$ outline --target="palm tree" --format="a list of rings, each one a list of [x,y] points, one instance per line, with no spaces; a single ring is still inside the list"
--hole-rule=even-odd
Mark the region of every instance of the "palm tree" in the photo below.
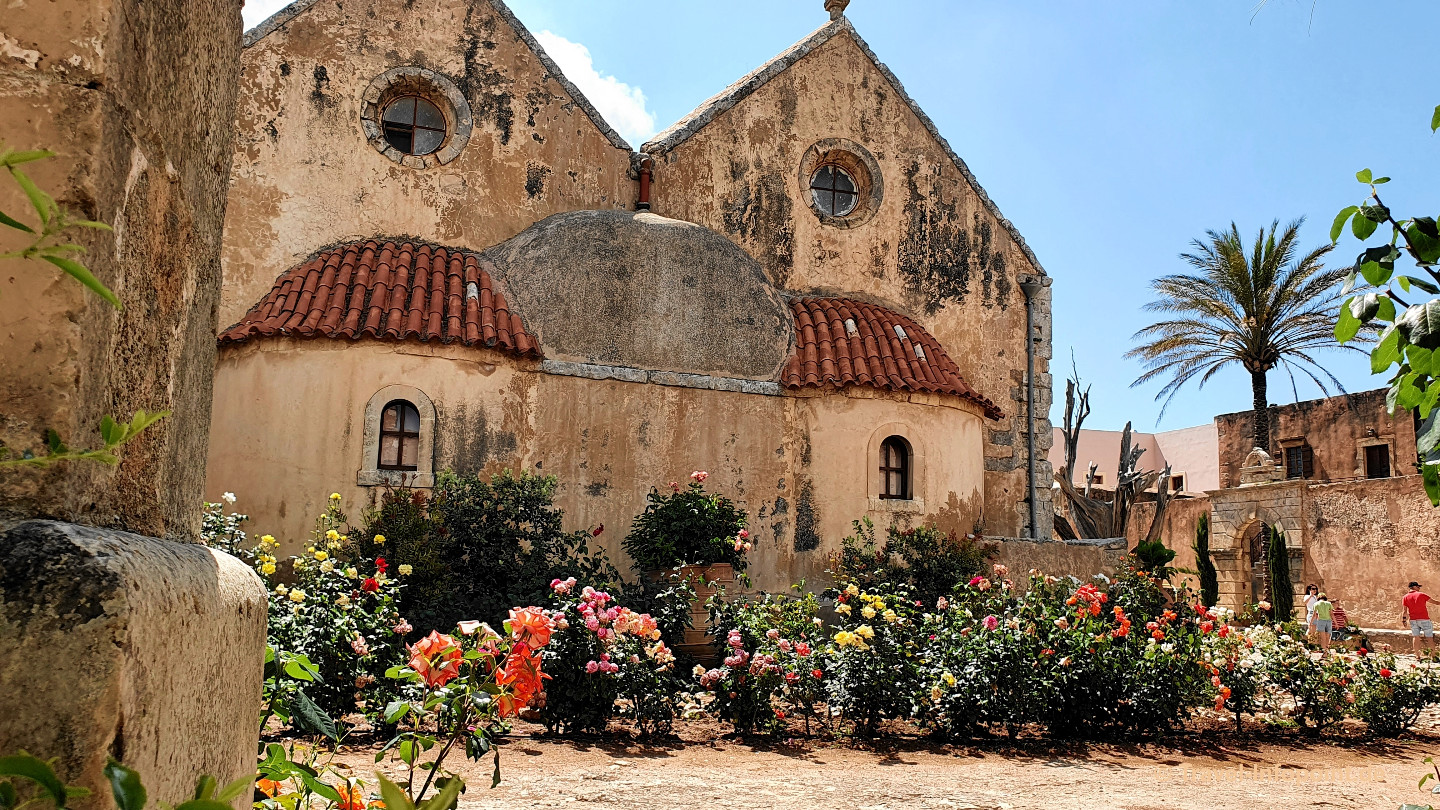
[[[1144,308],[1171,317],[1138,331],[1132,338],[1143,342],[1125,356],[1140,359],[1146,370],[1131,386],[1136,387],[1163,375],[1171,378],[1155,397],[1165,401],[1160,415],[1184,385],[1198,376],[1201,389],[1221,369],[1237,363],[1250,372],[1254,407],[1253,445],[1270,451],[1267,386],[1267,372],[1282,365],[1295,388],[1295,370],[1311,378],[1328,397],[1327,381],[1343,393],[1343,385],[1311,356],[1314,350],[1340,348],[1359,351],[1354,345],[1339,346],[1333,335],[1340,285],[1349,269],[1327,269],[1320,260],[1334,247],[1327,244],[1299,257],[1298,234],[1302,218],[1280,230],[1277,219],[1268,230],[1262,227],[1248,253],[1234,222],[1227,231],[1208,231],[1206,239],[1193,241],[1194,252],[1180,255],[1196,272],[1165,276],[1151,283],[1158,298]]]

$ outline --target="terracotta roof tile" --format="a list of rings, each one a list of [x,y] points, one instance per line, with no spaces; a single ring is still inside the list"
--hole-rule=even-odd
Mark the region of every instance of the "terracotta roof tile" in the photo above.
[[[975,392],[960,374],[958,367],[934,337],[912,320],[884,307],[844,298],[801,298],[790,301],[796,332],[796,347],[782,372],[781,383],[789,388],[866,385],[887,390],[950,394],[978,403],[992,420],[1004,417],[998,405]],[[853,321],[855,332],[847,331],[846,320]]]
[[[221,344],[271,336],[434,341],[482,346],[523,356],[543,357],[539,342],[526,328],[519,314],[510,310],[505,296],[496,288],[486,259],[478,254],[426,243],[369,240],[342,245],[325,251],[279,277],[268,294],[236,324],[219,334]]]

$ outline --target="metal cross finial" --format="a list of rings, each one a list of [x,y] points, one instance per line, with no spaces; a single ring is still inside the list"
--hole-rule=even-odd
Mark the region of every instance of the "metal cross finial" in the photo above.
[[[844,14],[845,9],[849,4],[850,0],[825,0],[824,7],[829,14],[832,21],[840,19]]]

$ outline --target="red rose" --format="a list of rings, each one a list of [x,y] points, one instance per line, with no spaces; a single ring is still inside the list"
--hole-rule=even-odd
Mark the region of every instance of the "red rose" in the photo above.
[[[366,592],[376,592],[379,588],[379,582],[373,577],[367,577],[362,584],[361,589]]]
[[[1360,647],[1357,651],[1358,656],[1363,657],[1367,656],[1369,651],[1365,647]]]
[[[383,557],[378,557],[375,564],[378,572],[385,573],[388,567],[388,561]]]
[[[1390,669],[1386,668],[1381,668],[1379,671],[1380,676],[1387,679],[1391,677],[1393,673]]]
[[[819,679],[823,679],[823,671],[819,668],[812,670],[812,674],[814,678]]]

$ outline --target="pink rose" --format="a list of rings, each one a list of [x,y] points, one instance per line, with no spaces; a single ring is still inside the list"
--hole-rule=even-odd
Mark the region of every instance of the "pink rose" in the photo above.
[[[743,540],[749,538],[749,532],[745,529],[741,529],[738,533],[738,537]]]
[[[598,671],[599,665],[595,660],[591,660],[586,663],[585,668],[586,672],[592,674]]]
[[[406,620],[402,618],[392,629],[396,634],[405,635],[413,631],[413,626]]]
[[[999,626],[999,621],[997,617],[993,615],[988,615],[983,620],[982,624],[986,630],[994,630]]]
[[[697,470],[691,473],[690,478],[698,483],[703,483],[709,476],[709,472]]]

